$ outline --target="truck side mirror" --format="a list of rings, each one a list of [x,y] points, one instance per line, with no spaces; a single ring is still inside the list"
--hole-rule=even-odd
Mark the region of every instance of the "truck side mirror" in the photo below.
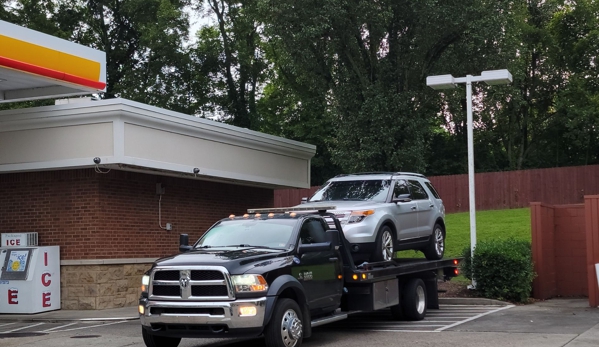
[[[301,204],[303,204],[307,203],[308,198],[306,197],[302,197],[301,200]]]
[[[188,234],[180,234],[180,242],[179,249],[181,253],[187,252],[192,249],[192,246],[188,246],[189,240]]]

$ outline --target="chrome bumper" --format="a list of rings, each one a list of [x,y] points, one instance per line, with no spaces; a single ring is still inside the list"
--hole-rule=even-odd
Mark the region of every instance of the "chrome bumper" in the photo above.
[[[229,329],[252,328],[263,326],[266,308],[266,297],[244,300],[237,300],[229,302],[189,302],[167,301],[148,301],[144,304],[145,310],[144,314],[140,316],[141,325],[150,327],[154,324],[166,325],[171,324],[198,325],[226,325]],[[221,309],[225,312],[221,315],[206,314],[202,313],[197,314],[191,313],[173,313],[151,314],[152,308],[171,309],[175,311],[178,309]],[[256,307],[256,316],[251,316],[241,317],[239,311],[239,306],[249,306],[252,305]]]

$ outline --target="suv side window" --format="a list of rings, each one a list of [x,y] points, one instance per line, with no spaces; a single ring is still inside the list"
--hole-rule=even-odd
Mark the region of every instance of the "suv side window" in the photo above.
[[[423,186],[421,185],[419,181],[413,180],[409,180],[408,183],[411,193],[411,198],[414,200],[421,200],[428,199],[428,195],[425,190]]]
[[[436,199],[440,199],[440,197],[433,185],[429,182],[425,182],[425,184],[429,190],[433,195]]]
[[[393,192],[393,198],[396,198],[403,194],[410,194],[406,181],[402,179],[403,180],[398,180],[395,184],[395,186]]]
[[[305,221],[301,228],[300,233],[300,241],[302,244],[319,243],[326,242],[326,233],[325,229],[321,220],[315,219],[310,219]]]

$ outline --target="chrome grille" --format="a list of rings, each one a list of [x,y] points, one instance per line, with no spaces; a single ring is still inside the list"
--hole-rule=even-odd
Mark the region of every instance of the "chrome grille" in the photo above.
[[[235,299],[233,288],[228,271],[224,267],[212,266],[198,266],[194,267],[170,267],[156,268],[152,271],[149,292],[150,299],[181,300],[231,300]]]

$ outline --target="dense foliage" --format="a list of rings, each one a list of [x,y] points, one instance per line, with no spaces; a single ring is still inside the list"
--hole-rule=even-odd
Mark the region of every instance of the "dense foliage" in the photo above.
[[[599,0],[396,1],[392,0],[237,0],[0,0],[0,19],[106,51],[108,88],[101,98],[122,97],[317,145],[317,155],[312,161],[312,184],[319,184],[332,175],[343,172],[393,170],[411,170],[433,175],[466,173],[466,119],[464,87],[442,92],[426,87],[425,80],[429,75],[450,74],[459,77],[487,70],[508,68],[515,78],[510,86],[473,85],[476,171],[495,171],[599,163],[599,74],[597,56],[599,49]],[[190,22],[199,22],[198,30],[188,37]]]
[[[496,239],[488,241],[477,243],[472,257],[470,247],[465,248],[463,252],[462,273],[469,279],[475,279],[476,290],[484,297],[515,302],[528,302],[532,289],[532,282],[535,276],[532,259],[531,244],[527,241],[511,239],[503,240]]]

